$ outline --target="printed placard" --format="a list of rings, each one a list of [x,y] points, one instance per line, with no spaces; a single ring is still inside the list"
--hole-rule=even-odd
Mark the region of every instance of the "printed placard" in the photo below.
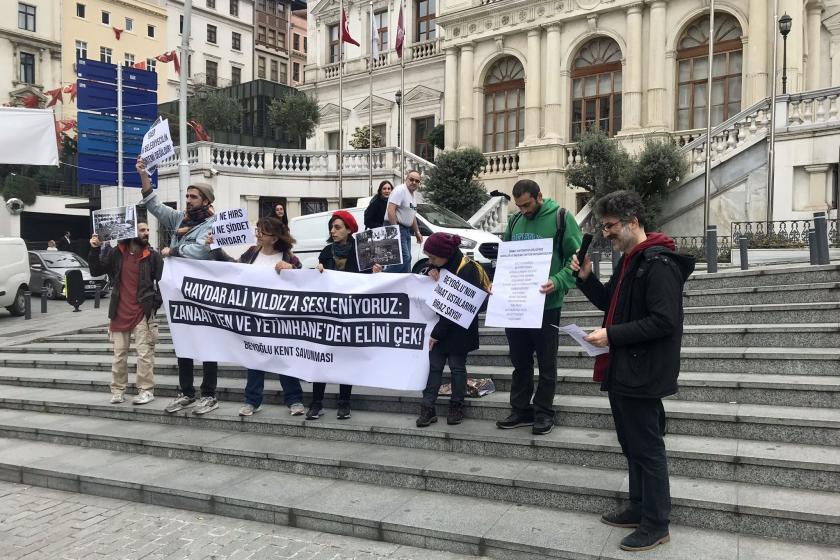
[[[155,123],[144,136],[140,156],[144,160],[147,172],[150,176],[159,163],[171,157],[175,154],[173,142],[172,142],[168,119],[162,119]]]
[[[255,243],[255,238],[247,217],[247,210],[243,208],[224,211],[216,214],[216,218],[213,224],[213,242],[209,248],[215,249],[238,245]]]
[[[402,263],[402,253],[400,229],[396,224],[375,228],[353,234],[356,242],[356,252],[360,270],[367,270],[372,268],[374,264],[380,264],[381,266],[394,265]]]
[[[446,270],[440,270],[439,280],[434,289],[426,300],[427,305],[440,315],[467,329],[471,324],[488,294],[482,288],[477,287],[450,273]]]
[[[493,284],[493,297],[489,299],[485,322],[487,326],[511,328],[541,328],[546,294],[540,293],[540,286],[548,280],[554,243],[553,237],[537,239],[503,242],[499,244],[497,264]]]
[[[114,241],[134,238],[138,237],[137,230],[136,210],[134,205],[98,210],[92,211],[93,231],[98,237],[101,242]]]

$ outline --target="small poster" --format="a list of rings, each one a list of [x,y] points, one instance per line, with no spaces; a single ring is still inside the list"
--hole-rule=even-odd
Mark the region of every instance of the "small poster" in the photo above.
[[[93,224],[93,231],[98,237],[101,242],[118,241],[137,237],[137,229],[136,210],[134,205],[107,209],[96,210],[92,212]]]
[[[402,260],[400,229],[398,225],[389,225],[363,231],[353,234],[356,242],[357,258],[360,270],[367,270],[372,268],[375,263],[383,266],[400,264]]]
[[[541,285],[548,280],[554,244],[553,237],[528,240],[503,242],[499,244],[497,265],[493,282],[493,297],[489,299],[485,321],[486,326],[512,328],[540,328],[542,324],[545,296],[540,290]]]
[[[216,214],[216,218],[213,224],[213,242],[210,247],[214,249],[222,248],[230,246],[255,243],[255,237],[248,220],[247,210],[243,208],[224,211]]]
[[[144,161],[146,165],[146,171],[151,176],[158,164],[163,161],[173,156],[175,152],[167,119],[159,119],[143,137],[142,146],[140,156]]]
[[[450,273],[446,270],[441,269],[438,282],[426,300],[427,305],[440,315],[467,329],[471,324],[488,294],[480,287],[475,286]]]

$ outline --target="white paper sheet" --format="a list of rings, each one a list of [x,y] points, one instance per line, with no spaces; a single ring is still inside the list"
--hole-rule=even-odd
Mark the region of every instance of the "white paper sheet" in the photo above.
[[[474,286],[441,268],[439,281],[426,299],[426,304],[440,315],[454,322],[465,329],[469,328],[475,316],[479,311],[487,294],[481,287]]]
[[[597,347],[586,341],[584,338],[588,334],[576,324],[570,324],[562,326],[553,325],[560,331],[570,336],[586,351],[589,356],[593,357],[610,352],[609,351],[609,347]]]
[[[540,293],[540,286],[548,280],[554,243],[554,238],[539,239],[504,242],[499,244],[497,264],[493,284],[492,294],[489,300],[485,322],[486,326],[514,328],[541,328],[545,301],[545,294]]]

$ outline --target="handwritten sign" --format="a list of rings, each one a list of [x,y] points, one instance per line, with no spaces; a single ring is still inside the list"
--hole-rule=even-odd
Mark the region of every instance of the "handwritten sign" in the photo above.
[[[473,285],[452,274],[445,270],[440,270],[440,277],[432,292],[426,299],[427,305],[440,315],[467,329],[471,324],[488,294],[481,288]]]
[[[241,208],[224,211],[217,214],[213,226],[213,242],[210,247],[213,249],[230,246],[255,243],[255,238],[248,220],[246,209]]]
[[[175,152],[170,132],[169,124],[167,119],[157,121],[144,136],[140,156],[145,161],[147,174],[151,175],[160,162],[173,156]]]

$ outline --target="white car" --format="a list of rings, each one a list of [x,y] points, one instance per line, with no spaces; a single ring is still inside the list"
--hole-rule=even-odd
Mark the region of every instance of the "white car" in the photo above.
[[[448,210],[430,203],[422,202],[417,204],[417,221],[424,239],[436,231],[459,235],[462,239],[461,248],[465,255],[482,265],[492,277],[499,241],[496,235],[475,228],[462,218]],[[291,235],[295,238],[294,252],[300,259],[305,268],[314,268],[317,264],[317,258],[320,252],[329,242],[328,222],[334,211],[330,211],[296,217],[290,220]],[[413,241],[411,245],[412,249],[412,271],[418,273],[426,264],[427,260],[420,245]],[[361,228],[364,221],[364,213],[369,199],[360,199],[358,207],[344,209],[351,213]]]
[[[29,289],[30,275],[29,262],[27,248],[24,241],[20,238],[10,237],[0,237],[0,307],[5,307],[12,315],[19,316],[24,315],[25,308],[24,292]]]

